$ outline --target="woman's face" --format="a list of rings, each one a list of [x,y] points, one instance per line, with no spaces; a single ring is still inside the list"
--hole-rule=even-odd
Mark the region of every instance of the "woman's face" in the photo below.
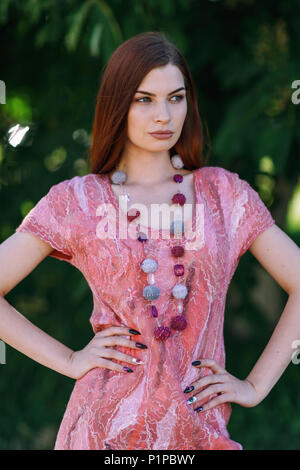
[[[160,151],[167,150],[174,146],[178,140],[180,136],[187,112],[187,106],[186,93],[183,75],[177,66],[167,64],[167,65],[151,70],[144,78],[136,90],[147,92],[147,94],[136,91],[131,105],[128,114],[127,126],[128,138],[131,144],[146,150],[153,151]],[[159,140],[149,133],[162,130],[169,130],[175,133],[169,139]]]

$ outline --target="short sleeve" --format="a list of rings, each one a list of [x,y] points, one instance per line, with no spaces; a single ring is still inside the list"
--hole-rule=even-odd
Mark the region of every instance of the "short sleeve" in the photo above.
[[[72,219],[74,208],[72,193],[72,180],[65,180],[51,187],[48,193],[38,201],[38,202],[25,217],[19,226],[14,230],[17,232],[28,232],[38,237],[51,245],[54,250],[48,255],[64,261],[72,262],[73,255],[72,240]]]
[[[230,172],[230,185],[232,201],[230,220],[230,225],[229,234],[231,247],[234,258],[238,261],[241,256],[246,252],[256,238],[264,231],[275,223],[275,221],[270,212],[258,194],[246,180],[241,179],[237,173]]]

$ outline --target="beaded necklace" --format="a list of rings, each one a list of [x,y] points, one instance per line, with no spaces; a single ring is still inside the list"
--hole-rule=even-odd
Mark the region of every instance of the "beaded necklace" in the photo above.
[[[182,245],[176,245],[171,248],[171,255],[177,259],[177,264],[174,265],[174,274],[177,278],[177,282],[172,289],[172,296],[178,300],[177,305],[177,315],[171,319],[170,326],[163,325],[159,320],[157,306],[152,302],[160,296],[160,291],[159,287],[155,285],[155,278],[154,273],[158,268],[158,264],[156,260],[149,257],[149,253],[145,243],[149,241],[145,233],[138,231],[137,236],[137,240],[142,243],[144,251],[145,258],[141,264],[142,271],[147,274],[147,280],[149,284],[144,287],[143,291],[143,295],[146,300],[151,301],[151,310],[152,316],[158,320],[158,325],[154,330],[154,338],[159,341],[164,341],[171,336],[172,330],[183,330],[187,327],[187,322],[183,312],[183,299],[187,296],[188,292],[186,286],[180,282],[180,277],[184,275],[184,265],[180,263],[179,258],[183,256],[185,250]],[[130,202],[130,197],[128,193],[124,193],[124,188],[123,184],[126,180],[127,176],[123,170],[117,170],[111,176],[112,183],[121,185],[123,190],[123,196]],[[184,222],[180,220],[171,221],[170,228],[170,232],[174,235],[184,233]],[[182,193],[178,192],[172,197],[172,203],[184,206],[186,199]],[[170,158],[174,168],[181,169],[184,165],[180,156],[177,154]],[[131,222],[140,216],[140,211],[133,209],[129,209],[127,213],[127,220]],[[175,174],[172,179],[177,183],[182,183],[184,177],[180,174]]]

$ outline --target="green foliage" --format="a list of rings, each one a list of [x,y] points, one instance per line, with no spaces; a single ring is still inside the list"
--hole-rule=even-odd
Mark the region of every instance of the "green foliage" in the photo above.
[[[86,158],[101,69],[117,46],[126,39],[142,31],[161,30],[178,46],[186,58],[196,84],[200,114],[207,122],[212,140],[213,152],[210,164],[224,167],[237,172],[258,190],[274,215],[278,225],[285,229],[287,207],[297,185],[300,165],[299,152],[300,133],[298,106],[291,101],[292,81],[300,79],[298,2],[239,0],[210,1],[180,0],[134,0],[130,2],[95,0],[28,1],[2,0],[0,6],[2,80],[6,83],[6,105],[0,105],[0,184],[1,206],[0,242],[9,237],[33,205],[55,184],[65,179],[88,173]],[[0,449],[51,449],[75,381],[39,365],[7,345],[6,365],[1,365]],[[72,349],[82,349],[92,337],[92,330],[88,321],[92,311],[92,294],[82,274],[71,266],[49,257],[5,297],[12,305],[36,325]],[[255,272],[256,259],[245,253],[230,286],[225,316],[224,333],[228,370],[240,378],[246,377],[264,348],[275,326],[275,320],[268,317],[263,308],[254,301],[251,294],[258,282]],[[299,449],[298,386],[298,367],[291,364],[265,400],[257,407],[251,409],[232,404],[233,412],[228,428],[232,439],[242,443],[245,449]],[[8,131],[14,129],[15,140],[23,130],[25,134],[16,147],[10,144]],[[277,319],[284,308],[285,294],[281,293],[275,314]],[[274,169],[271,174],[261,165],[264,160]],[[293,239],[300,244],[299,232],[293,232]]]

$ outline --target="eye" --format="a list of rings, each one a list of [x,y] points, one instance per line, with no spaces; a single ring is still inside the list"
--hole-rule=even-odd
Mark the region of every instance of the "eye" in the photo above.
[[[171,98],[179,98],[177,101],[179,102],[185,97],[182,95],[175,95]]]
[[[151,99],[148,97],[144,97],[134,100],[137,102],[143,102],[141,100],[147,99]]]
[[[174,101],[176,102],[180,102],[184,97],[184,95],[175,95],[170,98],[170,99],[174,98],[178,98],[179,99]],[[145,102],[140,100],[150,100],[150,98],[148,97],[141,97],[143,98],[139,98],[134,101],[138,102],[142,102],[140,103]]]

